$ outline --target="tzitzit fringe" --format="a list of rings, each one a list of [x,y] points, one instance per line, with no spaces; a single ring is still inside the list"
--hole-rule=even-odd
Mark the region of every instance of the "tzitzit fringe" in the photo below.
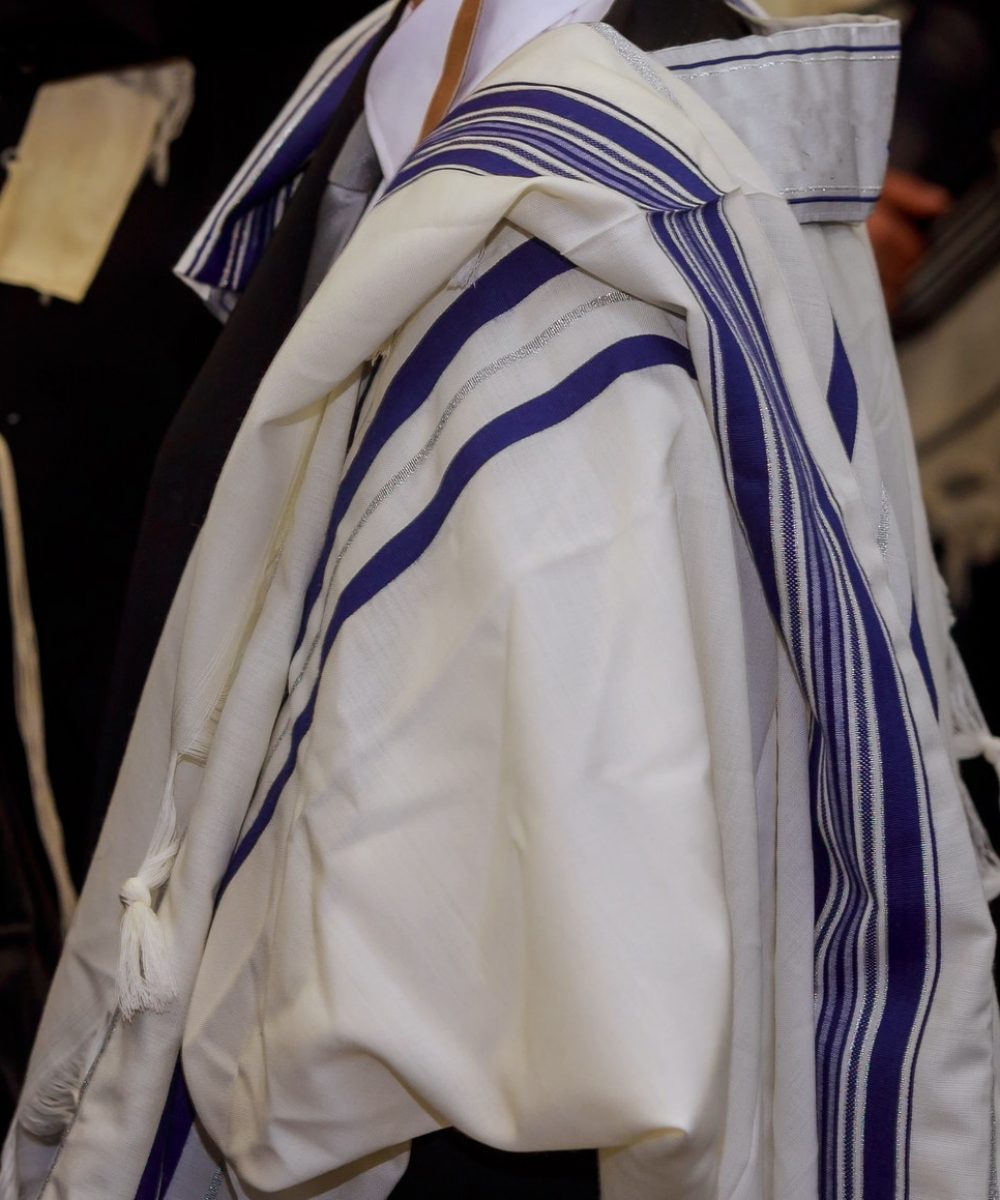
[[[176,998],[176,988],[164,931],[154,907],[154,894],[168,879],[179,845],[173,789],[177,762],[176,755],[171,762],[156,825],[147,854],[135,875],[124,881],[118,894],[124,906],[121,925],[117,981],[119,1010],[124,1019],[129,1020],[138,1013],[146,1011],[161,1012]]]
[[[949,637],[947,669],[952,720],[952,744],[959,761],[981,756],[989,762],[1000,780],[1000,738],[992,734],[984,718],[963,661],[953,641]],[[1000,895],[1000,857],[992,844],[965,786],[959,781],[966,813],[981,869],[985,889],[991,898]]]

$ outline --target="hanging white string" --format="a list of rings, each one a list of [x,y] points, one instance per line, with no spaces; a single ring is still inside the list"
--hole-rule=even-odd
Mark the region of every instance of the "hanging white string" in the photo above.
[[[118,971],[118,1003],[122,1016],[127,1020],[142,1011],[161,1012],[176,998],[176,990],[167,942],[161,922],[154,908],[154,894],[168,879],[179,845],[176,829],[176,813],[173,791],[177,757],[171,763],[156,825],[147,854],[135,875],[125,880],[118,894],[124,906],[121,923]]]
[[[963,661],[953,641],[949,638],[948,657],[948,672],[950,687],[950,697],[954,732],[953,741],[956,753],[961,760],[983,755],[996,770],[1000,771],[1000,739],[991,733],[983,715]]]
[[[14,688],[16,716],[24,750],[37,826],[54,880],[64,933],[75,909],[77,896],[66,858],[63,831],[54,798],[47,768],[43,703],[36,632],[31,607],[15,473],[8,445],[0,434],[0,513],[2,517],[14,654]]]
[[[981,710],[963,661],[953,640],[949,638],[947,669],[952,720],[952,744],[956,755],[960,761],[982,756],[991,764],[1000,783],[1000,739],[991,733]],[[993,845],[964,783],[960,780],[960,789],[972,837],[980,863],[984,886],[991,898],[1000,895],[1000,857]]]

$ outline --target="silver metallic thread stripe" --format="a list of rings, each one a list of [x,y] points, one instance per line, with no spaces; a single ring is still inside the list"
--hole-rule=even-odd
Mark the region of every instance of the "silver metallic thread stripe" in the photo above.
[[[595,24],[593,28],[610,43],[613,48],[642,79],[658,93],[673,101],[674,97],[665,78],[656,70],[650,57],[643,53],[611,26],[603,22]]]
[[[843,55],[828,54],[821,57],[789,57],[766,62],[727,66],[709,70],[697,71],[679,64],[673,65],[672,70],[685,80],[725,75],[739,72],[768,70],[791,65],[811,65],[842,61],[851,63],[864,62],[897,61],[899,57],[898,52],[863,55],[859,54]]]
[[[863,192],[871,193],[871,197],[865,197],[873,200],[877,199],[881,189],[881,185],[859,185],[851,182],[840,185],[826,186],[792,187],[780,189],[780,194],[796,196],[817,193],[834,193],[841,194],[847,191],[852,191],[859,195]]]
[[[408,478],[415,474],[437,444],[450,419],[465,399],[484,382],[515,362],[522,361],[541,349],[578,319],[598,309],[632,299],[629,295],[618,291],[611,291],[585,302],[553,323],[528,343],[486,365],[468,379],[449,401],[428,441],[409,461],[378,489],[341,549],[334,562],[331,572],[331,578],[358,535],[370,518],[393,492]]]
[[[346,67],[345,61],[367,36],[374,35],[377,27],[387,21],[373,13],[361,23],[356,37],[346,45],[334,59],[319,71],[311,82],[302,84],[302,93],[296,102],[294,95],[289,102],[293,107],[272,139],[264,148],[258,145],[230,183],[206,221],[209,227],[204,240],[193,254],[190,266],[186,261],[191,250],[186,250],[180,265],[184,275],[193,275],[202,269],[208,257],[220,238],[222,225],[268,167],[303,119],[317,102],[322,92],[329,88]],[[259,158],[253,158],[259,149]]]
[[[320,621],[300,670],[289,689],[286,706],[303,680],[323,636],[328,600],[334,577],[341,562],[367,522],[400,485],[418,471],[436,445],[451,418],[467,397],[484,382],[512,364],[525,360],[543,348],[582,317],[605,307],[636,299],[625,293],[613,290],[592,298],[572,309],[521,346],[491,362],[469,377],[448,403],[430,437],[421,449],[377,490],[334,560],[324,592]],[[287,736],[294,719],[289,717],[268,754],[261,771],[262,779],[275,753]]]
[[[218,1167],[213,1175],[207,1189],[203,1195],[202,1200],[216,1200],[221,1190],[224,1178],[224,1172],[222,1167]]]
[[[883,483],[881,491],[880,511],[877,532],[877,544],[884,559],[888,555],[891,518],[889,496]]]

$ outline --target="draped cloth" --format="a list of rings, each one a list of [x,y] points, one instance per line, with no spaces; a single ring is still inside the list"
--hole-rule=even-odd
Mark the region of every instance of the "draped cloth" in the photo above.
[[[969,713],[917,489],[913,448],[862,222],[885,165],[879,82],[892,79],[896,26],[838,20],[818,28],[762,22],[752,38],[646,57],[602,27],[565,26],[516,53],[418,147],[335,263],[268,369],[228,460],[157,652],[109,816],[50,999],[4,1166],[11,1196],[144,1199],[203,1195],[380,1198],[392,1192],[412,1138],[450,1124],[485,1144],[516,1151],[597,1148],[606,1200],[988,1197],[995,1188],[993,936],[981,873],[994,861],[960,791],[954,730]],[[180,844],[157,905],[178,994],[162,1011],[115,1014],[118,888],[141,864],[165,804],[174,806]],[[39,1097],[69,1094],[60,1119],[44,1120]]]

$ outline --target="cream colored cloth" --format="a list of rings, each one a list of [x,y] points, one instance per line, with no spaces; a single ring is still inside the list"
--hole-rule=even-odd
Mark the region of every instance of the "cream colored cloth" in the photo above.
[[[97,272],[131,196],[149,162],[159,183],[166,182],[168,142],[179,134],[191,105],[194,73],[190,63],[181,61],[46,84],[37,94],[0,199],[0,282],[30,287],[44,294],[75,302],[82,301]]]
[[[785,31],[653,59],[604,31],[574,25],[547,33],[504,64],[403,170],[354,234],[271,364],[231,452],[156,653],[102,838],[41,1027],[4,1170],[17,1200],[123,1200],[206,1196],[387,1197],[410,1138],[445,1124],[508,1150],[600,1147],[602,1200],[818,1200],[900,1196],[907,1171],[910,1200],[986,1197],[994,1159],[993,930],[955,772],[947,627],[916,480],[915,457],[863,218],[873,147],[886,147],[896,28],[868,24]],[[174,1003],[121,1020],[117,976],[121,884],[169,846],[177,851],[156,907],[176,986]],[[740,133],[764,112],[776,141],[811,127],[812,180],[765,170]],[[179,1050],[197,1123],[175,1102]],[[176,836],[159,836],[165,796],[176,816]],[[41,1111],[58,1083],[66,1104]]]
[[[15,710],[24,748],[38,831],[53,875],[64,929],[68,927],[77,899],[66,857],[61,823],[50,784],[46,758],[43,705],[36,634],[31,607],[14,467],[7,441],[0,434],[0,516],[2,520],[9,604],[13,641]]]

